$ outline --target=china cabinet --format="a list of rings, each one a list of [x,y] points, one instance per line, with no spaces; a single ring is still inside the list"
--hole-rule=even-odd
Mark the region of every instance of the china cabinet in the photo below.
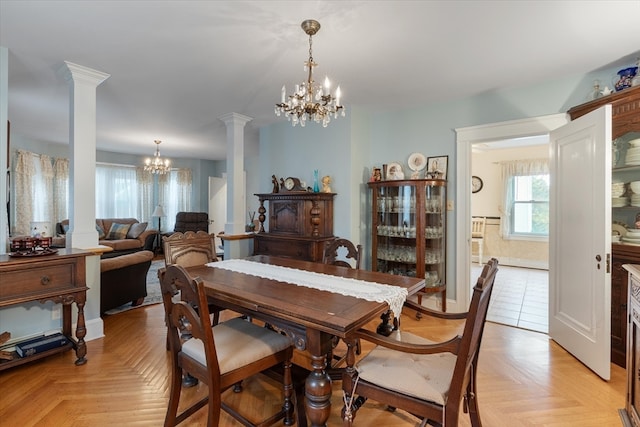
[[[425,278],[425,289],[417,295],[420,304],[423,293],[441,293],[442,309],[446,312],[446,181],[438,179],[417,179],[413,180],[379,181],[367,183],[372,191],[372,270],[394,274]]]
[[[273,255],[316,262],[321,262],[325,244],[335,239],[333,232],[333,200],[336,193],[319,193],[304,191],[283,191],[276,193],[255,194],[259,199],[259,231],[254,238],[254,255]],[[268,202],[268,231],[265,231],[266,212],[265,201]]]
[[[631,182],[640,180],[640,153],[636,154],[640,149],[634,150],[630,142],[640,138],[640,86],[623,90],[571,108],[568,113],[573,120],[606,104],[612,104],[612,197],[612,219],[614,223],[614,233],[625,234],[625,228],[635,228],[636,218],[640,212],[640,194],[634,194],[630,187]],[[624,367],[627,343],[626,329],[628,316],[627,307],[627,275],[621,265],[628,263],[640,264],[640,245],[632,239],[621,236],[621,242],[612,244],[611,299],[611,358],[612,362]],[[622,194],[615,193],[617,184]]]

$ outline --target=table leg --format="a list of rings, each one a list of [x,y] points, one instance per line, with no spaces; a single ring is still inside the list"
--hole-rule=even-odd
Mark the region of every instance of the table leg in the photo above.
[[[313,427],[326,426],[330,415],[331,407],[331,394],[332,392],[331,379],[325,370],[326,366],[326,355],[331,349],[331,335],[326,334],[319,331],[313,331],[307,330],[307,349],[311,355],[311,365],[312,369],[305,383],[306,409],[306,413]]]
[[[86,335],[86,328],[84,312],[85,301],[84,297],[76,299],[76,303],[78,311],[76,331],[76,336],[77,340],[76,347],[76,355],[77,359],[75,362],[76,365],[82,365],[87,362],[86,355],[87,351],[86,344],[84,338]]]

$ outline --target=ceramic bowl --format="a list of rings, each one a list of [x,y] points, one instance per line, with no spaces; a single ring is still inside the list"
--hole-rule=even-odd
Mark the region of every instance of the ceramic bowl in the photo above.
[[[640,194],[640,181],[633,181],[632,183],[631,181],[629,185],[631,189],[635,194]]]

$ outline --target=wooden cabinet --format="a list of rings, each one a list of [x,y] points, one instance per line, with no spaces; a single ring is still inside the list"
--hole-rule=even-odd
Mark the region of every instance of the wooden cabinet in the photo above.
[[[640,367],[640,265],[631,265],[627,264],[623,266],[628,273],[628,308],[630,315],[627,322],[627,337],[628,345],[626,353],[627,363],[627,392],[626,397],[625,410],[621,415],[623,419],[623,425],[628,426],[640,427],[640,375],[638,375]]]
[[[318,193],[302,192],[290,192],[255,194],[259,199],[260,205],[258,210],[259,216],[259,232],[255,235],[254,246],[254,255],[272,255],[317,262],[321,262],[324,248],[326,242],[334,239],[333,230],[333,200],[336,193]],[[264,226],[267,210],[264,205],[264,201],[268,202],[268,233]]]
[[[568,113],[573,120],[606,104],[612,104],[612,182],[620,182],[625,183],[623,197],[629,198],[626,203],[617,199],[612,200],[612,221],[628,228],[635,228],[636,217],[640,212],[640,200],[633,200],[633,193],[629,186],[631,181],[640,181],[640,164],[634,164],[639,162],[632,162],[628,164],[626,160],[628,152],[630,140],[640,138],[640,87],[632,87],[569,109]],[[640,263],[640,247],[625,244],[623,236],[622,244],[612,244],[611,297],[611,358],[612,362],[624,367],[626,359],[627,280],[627,273],[621,266],[626,263]]]
[[[640,264],[640,247],[620,244],[612,244],[611,294],[611,362],[625,368],[626,364],[628,311],[628,272],[623,266],[626,264]]]
[[[32,301],[44,302],[49,300],[63,305],[62,332],[70,341],[69,345],[26,357],[0,362],[0,370],[2,370],[70,349],[75,348],[77,360],[76,365],[86,364],[86,346],[84,339],[86,332],[84,309],[87,288],[86,282],[85,258],[89,253],[72,249],[60,249],[57,254],[38,257],[11,257],[7,255],[0,255],[0,308]],[[78,312],[76,330],[74,339],[71,329],[71,306],[75,302]],[[11,324],[2,325],[2,329],[11,332]]]
[[[442,293],[442,309],[446,312],[446,208],[447,204],[446,181],[437,179],[417,179],[419,180],[381,181],[367,183],[372,190],[372,270],[377,271],[415,277],[425,278],[424,293]]]

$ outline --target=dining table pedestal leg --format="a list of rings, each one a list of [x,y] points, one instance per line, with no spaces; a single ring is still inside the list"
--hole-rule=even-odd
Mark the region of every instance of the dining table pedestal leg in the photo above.
[[[326,370],[327,355],[331,348],[331,335],[326,334],[318,331],[311,331],[307,330],[307,349],[311,355],[311,364],[312,370],[306,380],[305,387],[306,405],[306,413],[312,427],[326,426],[330,415],[331,407],[331,400],[332,388],[331,379]]]

